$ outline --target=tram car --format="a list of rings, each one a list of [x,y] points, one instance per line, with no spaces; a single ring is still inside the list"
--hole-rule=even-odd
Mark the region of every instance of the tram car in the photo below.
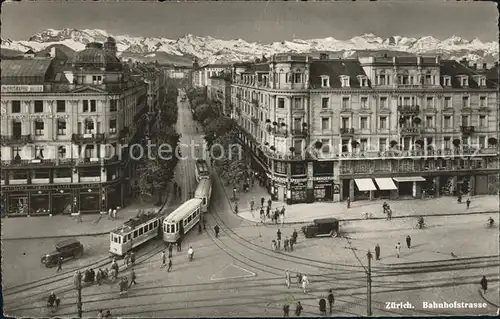
[[[121,256],[121,257],[133,249],[150,240],[158,236],[158,230],[160,226],[160,219],[157,213],[150,213],[148,214],[141,214],[135,218],[131,218],[121,226],[110,232],[110,252],[114,255]]]
[[[202,207],[203,200],[198,198],[194,198],[185,202],[163,220],[163,240],[168,243],[174,243],[178,241],[181,236],[185,234],[190,230],[200,221],[200,218]]]
[[[196,198],[198,198],[202,200],[201,209],[202,213],[206,213],[210,204],[210,202],[212,191],[212,182],[210,178],[208,179],[202,179],[199,183],[195,191],[194,196]]]
[[[207,162],[205,160],[199,159],[198,159],[195,164],[196,168],[195,170],[196,182],[200,182],[203,179],[209,179],[210,177],[210,175]]]

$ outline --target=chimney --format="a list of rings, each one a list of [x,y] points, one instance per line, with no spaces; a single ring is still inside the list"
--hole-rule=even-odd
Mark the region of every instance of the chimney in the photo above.
[[[487,69],[487,63],[483,63],[483,69]]]
[[[50,56],[53,58],[55,58],[57,54],[56,49],[55,47],[52,47],[50,51]]]
[[[417,56],[417,65],[421,65],[422,63],[422,57],[421,56]]]
[[[440,56],[436,56],[436,64],[439,65],[440,63]]]
[[[327,60],[329,56],[328,55],[327,53],[320,53],[320,60]]]

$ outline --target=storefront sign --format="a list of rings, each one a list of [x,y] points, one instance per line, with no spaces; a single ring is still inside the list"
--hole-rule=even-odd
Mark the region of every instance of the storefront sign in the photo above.
[[[324,182],[333,181],[334,179],[334,177],[332,176],[325,176],[323,177],[313,177],[313,181],[318,182]]]
[[[44,87],[42,86],[44,85],[1,85],[1,88],[2,92],[7,93],[32,92],[43,92]]]
[[[336,194],[340,194],[340,185],[338,184],[333,184],[333,193]]]
[[[9,118],[19,120],[34,120],[55,119],[67,119],[71,116],[68,114],[56,114],[45,113],[41,114],[33,114],[11,115],[13,114],[6,115],[2,114],[3,116],[7,116]]]

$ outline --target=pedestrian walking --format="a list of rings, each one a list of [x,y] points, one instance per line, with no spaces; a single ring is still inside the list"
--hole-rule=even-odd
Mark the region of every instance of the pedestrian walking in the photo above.
[[[278,229],[277,234],[277,242],[278,250],[282,249],[281,248],[280,246],[281,238],[281,233],[280,229]]]
[[[376,260],[380,260],[380,246],[377,244],[375,247],[375,252]]]
[[[300,288],[302,283],[302,274],[298,272],[297,272],[296,276],[297,286],[298,287]]]
[[[107,310],[106,315],[105,313],[105,318],[111,318],[112,315],[111,314],[110,310]]]
[[[287,304],[286,303],[283,307],[283,317],[289,317],[289,305]]]
[[[167,272],[171,272],[170,271],[172,268],[172,258],[169,258],[168,267]]]
[[[261,207],[260,212],[260,218],[262,223],[266,222],[265,221],[265,213],[263,209]]]
[[[289,288],[290,288],[291,281],[291,277],[289,272],[290,271],[286,270],[285,275],[285,283],[288,289]]]
[[[63,257],[59,257],[57,260],[57,267],[56,272],[62,271],[62,269]]]
[[[253,197],[250,201],[250,210],[252,213],[254,209],[254,205],[255,203]]]
[[[293,245],[294,244],[298,243],[297,242],[298,233],[297,232],[295,228],[292,234]]]
[[[182,251],[182,240],[183,239],[179,238],[176,243],[177,251],[180,252]]]
[[[198,234],[201,234],[202,232],[202,227],[201,223],[198,223]]]
[[[234,186],[233,191],[233,200],[236,201],[236,194],[237,190]]]
[[[485,293],[486,293],[488,286],[488,282],[485,276],[483,276],[480,282],[481,286],[481,288],[484,292]]]
[[[112,211],[111,207],[108,211],[108,220],[111,220],[112,218]]]
[[[101,319],[104,317],[103,310],[99,310],[98,314],[97,314],[96,318]]]
[[[409,250],[411,247],[411,239],[410,235],[407,235],[406,239],[406,243]]]
[[[302,277],[302,286],[304,294],[307,292],[307,286],[309,283],[307,276],[304,274]]]
[[[135,254],[132,250],[132,252],[130,252],[130,260],[133,267],[135,264]]]
[[[128,267],[130,260],[130,253],[126,253],[125,258],[125,263],[126,267]]]
[[[173,246],[172,244],[169,244],[168,250],[169,254],[168,257],[171,258],[172,258]]]
[[[117,211],[115,208],[113,211],[113,220],[116,220],[117,218]]]
[[[265,198],[263,197],[261,197],[261,208],[265,207],[264,206]]]
[[[298,301],[296,305],[295,312],[295,314],[297,317],[301,315],[301,310],[302,312],[303,308],[300,301]]]
[[[214,230],[216,239],[217,238],[218,238],[219,233],[220,229],[218,225],[215,225]]]
[[[270,213],[270,209],[272,209],[268,206],[267,205],[266,211],[266,215],[267,219],[271,219]]]
[[[162,251],[161,256],[161,260],[162,262],[161,267],[167,266],[166,265],[166,256],[165,251]]]
[[[238,214],[238,205],[236,201],[234,209],[235,210],[235,214]]]
[[[133,285],[131,284],[137,285],[136,279],[136,275],[134,270],[132,269],[131,273],[130,275],[131,279],[130,283],[129,288]]]
[[[322,297],[319,301],[319,307],[320,313],[322,316],[326,315],[326,300],[323,298]]]
[[[202,216],[202,219],[203,229],[206,230],[206,221],[204,216]]]
[[[281,222],[282,226],[284,224],[285,214],[285,207],[283,206],[280,213],[281,213]]]
[[[351,200],[350,197],[347,197],[347,208],[350,208],[351,204]]]
[[[277,250],[277,245],[275,240],[272,240],[272,250],[275,251]]]
[[[466,204],[466,208],[469,209],[471,202],[470,198],[467,198]]]
[[[401,246],[400,242],[398,242],[395,248],[396,248],[396,253],[398,259],[400,256],[400,252]]]
[[[327,297],[329,305],[329,311],[331,315],[333,311],[334,300],[334,296],[331,288],[329,291],[329,293]]]
[[[293,249],[294,241],[292,237],[289,241],[289,247],[291,252],[293,252]]]
[[[270,198],[267,203],[270,210],[272,203],[272,199]]]
[[[287,236],[284,241],[284,249],[285,251],[289,251],[289,240]]]

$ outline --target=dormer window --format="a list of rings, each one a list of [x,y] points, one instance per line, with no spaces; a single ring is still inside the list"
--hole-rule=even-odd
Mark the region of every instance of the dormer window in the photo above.
[[[302,74],[300,73],[295,73],[294,76],[294,83],[302,83]]]
[[[466,75],[460,75],[459,78],[460,85],[463,87],[467,87],[469,85],[468,82],[468,76]]]
[[[360,82],[360,87],[367,87],[368,85],[368,80],[366,76],[358,76],[359,84]]]
[[[447,87],[451,86],[451,77],[449,76],[443,76],[443,86]]]
[[[328,76],[321,76],[321,86],[324,87],[330,87],[330,83],[329,80],[330,80]]]
[[[378,85],[386,85],[386,76],[384,71],[380,72],[377,78],[377,81]]]
[[[476,75],[475,74],[474,79],[477,83],[479,87],[485,87],[486,85],[486,77],[482,75]]]
[[[102,84],[102,76],[93,76],[92,78],[93,84]]]
[[[341,81],[342,87],[349,87],[350,85],[350,78],[351,77],[347,76],[342,75],[341,77]]]

